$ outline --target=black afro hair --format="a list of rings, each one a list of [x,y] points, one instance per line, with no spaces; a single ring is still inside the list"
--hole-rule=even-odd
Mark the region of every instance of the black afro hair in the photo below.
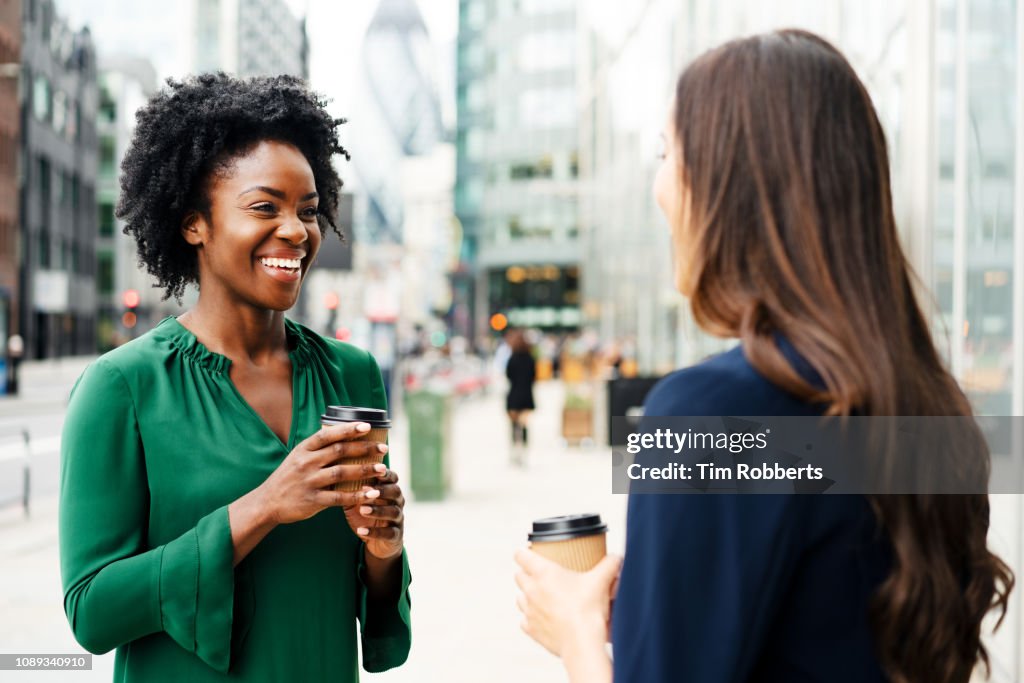
[[[342,182],[331,164],[333,155],[350,156],[339,142],[337,127],[346,121],[330,117],[326,109],[326,101],[310,90],[302,79],[286,75],[240,79],[220,73],[192,76],[179,82],[168,78],[167,85],[136,113],[137,125],[132,142],[121,165],[120,197],[115,215],[126,222],[124,232],[136,240],[140,265],[157,279],[156,286],[165,290],[164,300],[173,296],[179,301],[187,285],[198,280],[197,254],[180,233],[185,216],[197,211],[209,219],[210,204],[206,186],[211,175],[263,140],[274,140],[292,144],[303,153],[311,167],[319,196],[318,221],[322,234],[329,226],[344,240],[337,225],[337,212]]]

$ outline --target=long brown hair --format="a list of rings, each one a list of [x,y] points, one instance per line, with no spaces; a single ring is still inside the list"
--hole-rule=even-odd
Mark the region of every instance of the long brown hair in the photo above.
[[[730,42],[701,56],[678,78],[673,121],[681,155],[684,198],[689,204],[687,232],[690,304],[697,323],[714,334],[740,337],[751,364],[775,383],[805,400],[826,403],[830,415],[972,415],[971,405],[941,361],[911,285],[912,271],[900,246],[893,214],[885,137],[867,91],[845,58],[828,42],[805,31],[787,30]],[[895,683],[958,683],[967,681],[979,660],[990,666],[981,638],[981,618],[994,607],[1006,612],[1014,578],[1008,566],[987,548],[989,509],[987,494],[974,495],[873,495],[868,498],[893,547],[893,569],[874,597],[870,617],[881,664]],[[811,385],[792,368],[774,342],[774,332],[781,332],[821,376],[823,388]]]

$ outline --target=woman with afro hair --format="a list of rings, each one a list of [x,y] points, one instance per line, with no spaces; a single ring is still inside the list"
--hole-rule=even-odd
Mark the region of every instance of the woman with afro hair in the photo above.
[[[118,214],[137,243],[140,262],[169,297],[180,298],[187,284],[198,284],[198,302],[180,317],[167,317],[151,331],[92,362],[73,389],[63,433],[60,497],[60,542],[65,611],[77,641],[93,654],[116,649],[115,681],[358,681],[357,618],[365,671],[382,671],[404,663],[410,646],[409,567],[403,544],[404,498],[389,465],[353,464],[354,458],[387,451],[386,444],[361,440],[370,426],[362,422],[320,428],[324,406],[339,404],[387,409],[379,367],[366,351],[319,335],[287,318],[328,228],[335,230],[341,181],[331,165],[333,155],[347,156],[325,104],[297,78],[282,76],[239,80],[220,73],[169,82],[138,114],[134,141],[123,162]],[[372,480],[373,484],[347,493],[336,483]]]

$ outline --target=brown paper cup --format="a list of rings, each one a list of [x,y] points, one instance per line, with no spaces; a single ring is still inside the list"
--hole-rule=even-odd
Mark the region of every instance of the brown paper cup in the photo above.
[[[367,479],[338,482],[332,489],[345,492],[356,492],[361,490],[364,485],[371,485],[377,481],[376,476]],[[378,452],[374,454],[339,460],[336,464],[354,465],[383,463],[385,454]],[[387,444],[389,428],[373,428],[364,435],[351,441],[374,441]],[[324,422],[324,426],[337,424],[337,422],[328,423]]]
[[[530,548],[539,554],[573,571],[584,572],[589,570],[596,566],[607,553],[606,546],[606,533],[598,533],[565,540],[547,541],[534,541],[530,542]]]

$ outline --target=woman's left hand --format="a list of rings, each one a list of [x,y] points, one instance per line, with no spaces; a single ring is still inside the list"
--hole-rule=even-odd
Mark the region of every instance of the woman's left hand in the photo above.
[[[602,651],[607,640],[613,594],[622,559],[614,555],[607,556],[590,571],[582,573],[569,570],[531,550],[521,548],[514,557],[521,570],[516,575],[516,582],[523,593],[517,600],[517,605],[524,616],[521,629],[552,653],[563,658],[572,651]]]
[[[405,500],[398,483],[398,476],[393,470],[387,469],[378,475],[380,480],[372,486],[364,486],[362,490],[367,493],[367,501],[344,509],[344,513],[351,528],[366,545],[366,551],[378,559],[390,559],[400,555],[403,549],[404,527],[404,510]]]

